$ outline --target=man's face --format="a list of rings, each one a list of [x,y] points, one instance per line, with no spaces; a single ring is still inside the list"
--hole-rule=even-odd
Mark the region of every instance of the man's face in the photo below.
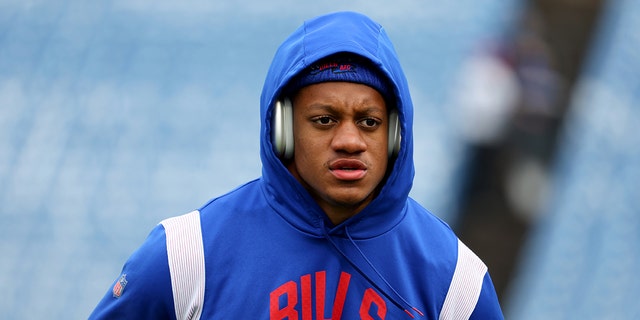
[[[289,170],[311,194],[332,221],[337,224],[356,214],[375,198],[378,186],[385,176],[388,159],[387,149],[388,117],[385,101],[378,91],[365,85],[345,82],[326,82],[308,86],[301,89],[293,100],[293,122],[295,145],[294,159],[288,166]]]

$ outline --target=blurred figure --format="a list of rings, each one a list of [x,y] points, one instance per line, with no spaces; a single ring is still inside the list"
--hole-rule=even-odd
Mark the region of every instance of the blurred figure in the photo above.
[[[461,136],[470,147],[470,180],[483,180],[475,174],[485,177],[488,171],[500,178],[498,184],[505,184],[502,190],[514,212],[526,221],[535,220],[544,199],[547,176],[547,161],[552,151],[556,123],[561,115],[559,105],[564,86],[548,47],[541,37],[543,23],[535,10],[529,6],[514,33],[495,43],[487,43],[470,57],[462,68],[460,80],[455,89],[453,108],[453,117]],[[492,163],[500,163],[500,168],[493,169]]]
[[[561,106],[565,93],[565,82],[557,69],[556,61],[549,45],[543,38],[545,22],[534,5],[525,6],[515,24],[502,38],[484,42],[469,58],[461,68],[458,85],[453,89],[454,95],[451,114],[460,136],[467,145],[466,181],[460,196],[461,207],[460,220],[456,227],[461,237],[473,245],[495,271],[494,279],[499,296],[503,293],[512,275],[514,264],[529,227],[537,222],[549,191],[549,162],[554,150],[555,130],[563,114]]]

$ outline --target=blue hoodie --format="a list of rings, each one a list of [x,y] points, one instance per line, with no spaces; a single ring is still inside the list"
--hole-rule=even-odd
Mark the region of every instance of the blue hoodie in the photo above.
[[[261,177],[211,201],[195,212],[165,220],[154,229],[144,243],[128,260],[112,286],[91,315],[92,319],[338,319],[503,319],[495,291],[485,265],[456,236],[448,226],[409,197],[414,175],[412,122],[413,107],[406,80],[391,42],[382,27],[359,13],[342,12],[326,15],[307,21],[288,38],[277,51],[267,75],[261,97],[261,138],[260,151],[263,168]],[[333,225],[305,189],[289,172],[274,152],[271,139],[273,106],[290,80],[315,61],[338,52],[349,52],[367,58],[391,81],[401,124],[401,147],[383,187],[373,201],[358,214],[338,225]]]

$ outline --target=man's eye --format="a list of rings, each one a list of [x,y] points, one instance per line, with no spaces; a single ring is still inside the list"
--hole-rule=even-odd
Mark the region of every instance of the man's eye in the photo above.
[[[374,127],[378,125],[380,123],[375,119],[374,119],[368,118],[370,119],[365,119],[361,122],[363,126],[368,127]]]
[[[315,122],[319,124],[326,125],[331,123],[332,119],[330,117],[324,116],[323,117],[319,117],[315,119]]]

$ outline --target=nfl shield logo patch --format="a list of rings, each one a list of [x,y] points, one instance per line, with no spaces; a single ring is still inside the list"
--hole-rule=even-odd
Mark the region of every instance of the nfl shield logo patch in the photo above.
[[[120,278],[116,283],[113,288],[112,293],[113,293],[113,297],[118,298],[121,296],[127,284],[126,275],[127,274],[123,274]]]

